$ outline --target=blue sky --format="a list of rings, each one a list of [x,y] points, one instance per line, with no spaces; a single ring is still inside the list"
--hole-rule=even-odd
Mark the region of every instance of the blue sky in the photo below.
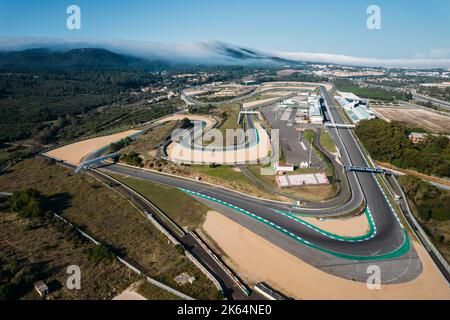
[[[315,1],[293,0],[166,0],[162,1],[144,0],[113,1],[101,0],[35,0],[0,0],[0,37],[62,37],[135,40],[173,42],[192,42],[215,40],[266,50],[343,54],[361,57],[384,58],[410,58],[428,55],[431,49],[439,57],[450,58],[450,0],[369,0],[329,0]],[[82,30],[66,30],[66,7],[71,4],[80,5],[82,14]],[[366,27],[367,7],[372,4],[380,5],[382,17],[382,29],[370,31]]]

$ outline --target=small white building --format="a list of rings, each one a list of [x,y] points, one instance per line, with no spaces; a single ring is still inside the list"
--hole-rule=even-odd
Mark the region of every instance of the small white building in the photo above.
[[[287,165],[281,166],[277,161],[274,165],[275,172],[276,171],[280,173],[287,172],[293,172],[294,170],[294,166],[290,165]]]

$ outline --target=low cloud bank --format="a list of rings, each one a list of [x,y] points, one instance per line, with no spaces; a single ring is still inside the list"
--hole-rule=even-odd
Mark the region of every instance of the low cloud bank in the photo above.
[[[125,54],[147,59],[159,59],[177,63],[211,64],[239,64],[254,63],[258,61],[269,60],[274,57],[300,62],[314,62],[356,66],[400,68],[450,68],[449,49],[433,49],[427,54],[417,55],[413,58],[397,59],[380,59],[321,53],[291,52],[282,52],[278,51],[268,52],[250,49],[216,41],[193,43],[171,43],[119,40],[107,40],[64,38],[34,38],[0,38],[0,51],[17,51],[36,48],[47,48],[53,50],[65,50],[81,48],[99,48],[109,50],[116,53]]]

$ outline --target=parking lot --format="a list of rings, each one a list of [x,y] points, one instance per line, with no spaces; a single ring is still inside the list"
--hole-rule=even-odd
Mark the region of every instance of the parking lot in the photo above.
[[[304,123],[299,124],[295,123],[295,118],[298,111],[294,108],[279,109],[277,104],[273,104],[261,108],[261,112],[270,123],[273,129],[279,129],[280,143],[280,147],[284,155],[286,163],[294,165],[300,165],[300,163],[309,161],[310,151],[310,146],[308,141],[304,138],[302,130],[319,128],[321,126],[317,125]],[[315,153],[313,149],[311,153],[311,159],[312,167],[324,170],[325,166]]]

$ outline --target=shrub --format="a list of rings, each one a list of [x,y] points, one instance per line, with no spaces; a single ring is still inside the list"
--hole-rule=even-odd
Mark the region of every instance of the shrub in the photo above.
[[[110,262],[114,260],[115,256],[107,247],[103,246],[99,245],[101,246],[96,246],[92,248],[86,249],[86,253],[89,259],[90,260],[95,263]]]
[[[11,198],[11,203],[10,207],[12,211],[17,212],[21,217],[28,218],[40,218],[45,216],[44,203],[44,198],[38,190],[32,189],[28,189],[23,191],[14,192]]]

